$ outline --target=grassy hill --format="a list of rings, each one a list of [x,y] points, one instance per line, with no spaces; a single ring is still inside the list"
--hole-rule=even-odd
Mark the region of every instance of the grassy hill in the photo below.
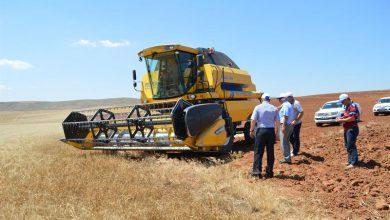
[[[23,111],[44,110],[57,110],[72,109],[95,108],[114,106],[118,106],[133,105],[139,103],[139,100],[134,98],[112,98],[108,99],[94,99],[82,100],[60,101],[56,102],[36,101],[7,102],[0,102],[0,111]]]

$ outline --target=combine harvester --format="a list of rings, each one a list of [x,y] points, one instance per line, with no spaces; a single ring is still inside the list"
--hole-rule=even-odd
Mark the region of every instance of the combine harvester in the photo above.
[[[71,112],[62,124],[65,136],[64,142],[82,150],[117,150],[121,151],[132,150],[175,151],[212,152],[224,153],[231,150],[235,134],[243,133],[247,142],[252,142],[249,133],[249,118],[255,106],[259,104],[260,93],[256,92],[256,88],[247,72],[242,70],[226,55],[213,49],[200,48],[196,49],[179,45],[163,45],[145,49],[138,54],[141,62],[145,60],[147,71],[142,78],[140,91],[137,88],[136,71],[133,70],[134,88],[141,93],[140,99],[142,104],[137,105],[75,112]]]

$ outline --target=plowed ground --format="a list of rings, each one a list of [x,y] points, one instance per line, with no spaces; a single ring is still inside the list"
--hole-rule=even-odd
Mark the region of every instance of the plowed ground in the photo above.
[[[260,182],[265,181],[277,187],[289,189],[287,193],[297,197],[312,201],[315,205],[326,209],[328,215],[338,218],[390,218],[389,210],[390,194],[390,116],[373,116],[372,108],[378,98],[390,95],[390,90],[385,91],[350,93],[351,98],[362,106],[363,111],[362,118],[363,122],[359,123],[360,133],[357,143],[360,161],[359,166],[350,170],[345,170],[347,156],[343,140],[343,126],[331,126],[317,127],[314,123],[314,114],[324,102],[337,99],[338,94],[330,94],[297,98],[301,103],[305,113],[301,133],[301,154],[293,159],[293,165],[281,165],[276,161],[282,158],[279,141],[275,146],[275,152],[276,156],[275,169],[276,178],[268,180],[256,180]],[[245,146],[238,140],[236,149],[247,149],[241,159],[234,161],[231,165],[236,168],[250,171],[253,160],[253,153],[248,146]],[[265,167],[265,157],[262,165]]]

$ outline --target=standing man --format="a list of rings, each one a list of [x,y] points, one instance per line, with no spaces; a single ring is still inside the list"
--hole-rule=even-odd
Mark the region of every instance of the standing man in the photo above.
[[[347,94],[342,94],[339,96],[339,100],[345,107],[345,112],[340,118],[336,118],[337,122],[342,123],[344,128],[344,140],[348,155],[348,164],[346,169],[351,169],[357,164],[358,160],[358,153],[357,149],[356,142],[359,132],[358,124],[357,124],[359,117],[359,111],[357,105],[353,103]]]
[[[289,92],[285,95],[291,97],[291,103],[293,106],[294,111],[293,112],[293,120],[291,124],[293,126],[293,130],[289,140],[292,146],[293,150],[291,151],[291,155],[296,157],[299,153],[300,147],[300,133],[302,122],[301,120],[304,114],[303,109],[299,101],[294,98],[292,93],[290,92]]]
[[[272,178],[273,176],[274,153],[275,135],[275,124],[279,121],[278,116],[277,108],[270,103],[270,95],[265,92],[262,96],[262,102],[260,105],[256,106],[251,117],[250,135],[253,139],[255,136],[254,155],[254,160],[253,165],[252,176],[259,178],[261,177],[262,165],[262,158],[264,153],[264,149],[266,148],[267,154],[267,165],[265,173],[265,178]]]
[[[291,156],[289,139],[293,131],[292,121],[294,120],[293,116],[293,112],[294,110],[292,104],[292,99],[291,95],[286,93],[282,93],[280,96],[279,101],[283,103],[279,111],[280,127],[279,132],[279,136],[284,159],[279,161],[282,165],[284,163],[291,164]]]

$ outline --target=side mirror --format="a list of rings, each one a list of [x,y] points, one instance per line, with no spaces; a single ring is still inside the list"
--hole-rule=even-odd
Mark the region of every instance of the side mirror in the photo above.
[[[136,70],[133,70],[132,74],[133,72],[133,80],[136,81]]]
[[[204,64],[203,54],[199,54],[195,57],[197,58],[196,61],[197,67],[202,67]]]
[[[136,78],[137,80],[136,74],[136,70],[134,70],[132,71],[133,79],[133,86],[136,91],[141,91],[136,88],[137,86]]]

